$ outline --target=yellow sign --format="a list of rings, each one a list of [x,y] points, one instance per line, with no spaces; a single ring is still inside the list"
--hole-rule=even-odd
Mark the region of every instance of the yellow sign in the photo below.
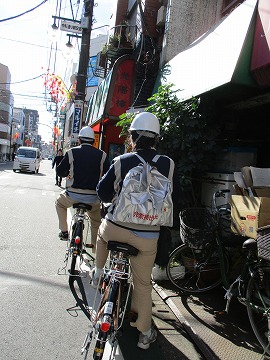
[[[96,134],[95,132],[95,136],[94,134],[95,138],[93,145],[93,146],[98,149],[99,147],[99,142],[100,134]]]

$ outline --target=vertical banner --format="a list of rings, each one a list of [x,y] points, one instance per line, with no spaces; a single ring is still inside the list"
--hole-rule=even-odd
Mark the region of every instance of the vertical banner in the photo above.
[[[78,138],[79,131],[80,131],[83,113],[83,106],[84,102],[81,100],[75,100],[74,105],[74,114],[72,127],[71,138],[71,142],[77,142]]]

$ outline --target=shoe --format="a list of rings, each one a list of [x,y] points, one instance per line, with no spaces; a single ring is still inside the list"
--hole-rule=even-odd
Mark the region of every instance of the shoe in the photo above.
[[[93,268],[90,272],[89,274],[91,279],[90,280],[90,286],[91,286],[95,289],[99,288],[97,287],[101,288],[102,284],[102,279],[98,278],[95,277],[95,268]]]
[[[59,234],[60,241],[61,240],[67,240],[68,238],[68,231],[61,231]]]
[[[61,183],[59,183],[58,186],[61,187]]]
[[[138,347],[145,350],[149,348],[151,343],[155,342],[157,338],[157,332],[152,326],[151,328],[151,334],[148,338],[148,336],[143,334],[144,333],[140,333],[139,338],[139,340],[137,344]]]
[[[56,186],[58,186],[58,183],[55,183]]]

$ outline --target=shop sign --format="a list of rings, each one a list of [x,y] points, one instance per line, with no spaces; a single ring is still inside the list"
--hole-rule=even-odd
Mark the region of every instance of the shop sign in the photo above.
[[[81,126],[83,110],[83,101],[81,100],[75,100],[74,107],[74,114],[73,118],[72,131],[71,136],[72,142],[76,142],[78,138],[78,136]]]
[[[82,26],[81,28],[80,23],[71,21],[63,20],[61,20],[60,26],[60,30],[69,32],[81,34],[82,32]]]
[[[113,89],[113,95],[111,103],[109,112],[110,116],[118,116],[125,112],[129,108],[131,99],[132,91],[132,84],[134,72],[134,60],[130,59],[131,60],[126,60],[121,63],[118,68],[116,78]]]
[[[98,149],[99,148],[99,144],[100,134],[96,134],[95,132],[94,137],[95,135],[94,140],[93,146]]]

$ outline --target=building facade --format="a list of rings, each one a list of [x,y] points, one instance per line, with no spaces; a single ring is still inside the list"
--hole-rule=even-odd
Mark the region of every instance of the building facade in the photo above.
[[[217,162],[224,162],[226,157],[242,157],[243,161],[232,167],[216,167],[210,170],[230,172],[234,171],[250,157],[253,161],[248,165],[269,166],[266,151],[268,140],[267,118],[269,103],[269,54],[270,42],[268,27],[268,15],[270,6],[266,0],[200,0],[196,1],[172,0],[138,2],[134,0],[119,0],[118,2],[114,34],[118,41],[115,45],[109,40],[105,63],[108,74],[90,100],[87,122],[99,135],[99,146],[109,153],[110,143],[118,145],[121,141],[118,137],[120,130],[114,126],[120,114],[130,109],[143,108],[148,105],[147,100],[156,90],[165,77],[166,83],[173,83],[179,91],[179,100],[184,101],[198,95],[205,106],[214,106],[217,112],[217,125],[222,126],[222,134],[219,140],[224,150]],[[126,60],[134,59],[134,73],[130,75],[129,86],[132,90],[129,98],[122,102],[123,106],[118,113],[113,113],[113,103],[119,94],[116,93],[115,85],[119,88],[117,73],[120,77],[119,63]],[[129,37],[132,44],[132,51],[125,49],[124,40]],[[254,119],[259,122],[261,126],[254,126]]]
[[[9,70],[7,66],[0,64],[0,160],[7,160],[10,158],[11,140],[12,115],[12,112],[14,100],[13,96],[10,90],[11,75]]]

